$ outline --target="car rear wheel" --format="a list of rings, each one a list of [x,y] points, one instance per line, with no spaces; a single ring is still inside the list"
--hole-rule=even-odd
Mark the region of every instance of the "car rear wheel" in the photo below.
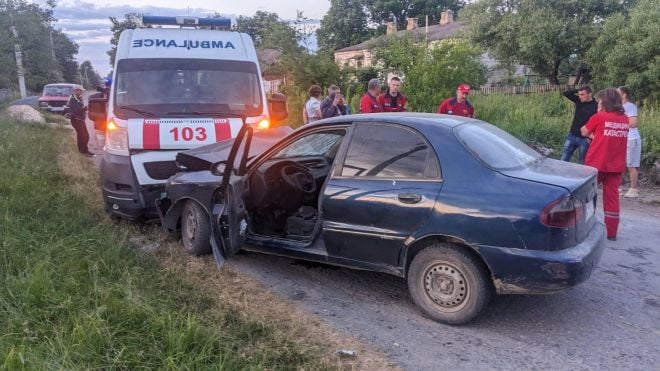
[[[193,201],[187,201],[182,209],[181,220],[181,233],[183,245],[186,252],[195,255],[202,255],[211,253],[210,238],[210,226],[209,217],[204,209],[197,203]]]
[[[424,249],[415,256],[409,268],[408,275],[408,287],[414,302],[430,317],[439,322],[454,325],[464,324],[475,318],[485,307],[491,298],[493,290],[486,267],[468,252],[459,247],[448,244],[435,244]]]

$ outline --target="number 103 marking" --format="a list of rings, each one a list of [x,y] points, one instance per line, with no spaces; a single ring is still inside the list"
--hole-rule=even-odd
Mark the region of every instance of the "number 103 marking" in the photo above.
[[[207,138],[206,128],[202,127],[198,127],[194,128],[188,127],[181,128],[179,132],[179,128],[175,127],[168,132],[172,133],[173,139],[176,142],[180,140],[186,141],[190,141],[194,139],[198,141],[205,141]]]

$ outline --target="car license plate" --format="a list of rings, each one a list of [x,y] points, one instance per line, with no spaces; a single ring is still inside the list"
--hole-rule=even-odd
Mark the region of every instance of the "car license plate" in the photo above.
[[[243,121],[239,118],[206,118],[202,119],[129,119],[129,147],[137,149],[187,149],[213,143],[234,137],[240,129]]]
[[[594,202],[594,201],[590,200],[592,201],[588,201],[585,206],[585,220],[588,221],[594,214],[595,209]]]

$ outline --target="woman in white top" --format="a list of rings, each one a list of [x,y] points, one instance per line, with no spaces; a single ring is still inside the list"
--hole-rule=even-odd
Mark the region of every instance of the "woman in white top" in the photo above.
[[[322,115],[320,107],[321,103],[319,99],[322,91],[320,86],[316,85],[312,85],[308,91],[310,98],[305,104],[303,111],[303,120],[304,124],[313,122],[322,118]]]
[[[629,127],[627,147],[627,154],[626,165],[629,173],[630,181],[630,187],[624,195],[627,198],[634,198],[639,196],[638,185],[638,167],[640,166],[642,141],[637,125],[637,106],[633,103],[629,101],[630,93],[631,93],[629,87],[622,86],[617,89],[621,96],[624,110],[629,119]]]

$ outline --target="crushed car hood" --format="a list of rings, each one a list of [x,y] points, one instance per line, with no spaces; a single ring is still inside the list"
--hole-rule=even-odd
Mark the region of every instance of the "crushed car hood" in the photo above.
[[[176,157],[176,161],[178,166],[186,169],[186,171],[193,171],[208,170],[213,163],[227,159],[232,146],[234,142],[234,138],[227,140],[185,151],[178,153]],[[293,131],[292,127],[286,126],[265,130],[255,131],[251,143],[248,157],[253,157],[262,153]]]

